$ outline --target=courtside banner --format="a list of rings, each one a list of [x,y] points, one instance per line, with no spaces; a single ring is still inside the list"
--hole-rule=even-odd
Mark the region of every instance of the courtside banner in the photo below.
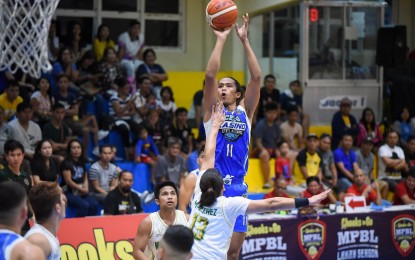
[[[90,259],[88,260],[109,259],[121,259],[125,260],[132,259],[133,243],[139,223],[149,214],[135,214],[133,215],[94,217],[64,219],[61,224],[57,235],[61,245],[61,259],[65,260]]]

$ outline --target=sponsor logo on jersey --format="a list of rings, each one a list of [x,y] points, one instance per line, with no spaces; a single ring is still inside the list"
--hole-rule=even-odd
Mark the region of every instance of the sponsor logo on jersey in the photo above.
[[[326,241],[326,227],[324,222],[317,220],[308,220],[301,223],[298,228],[298,240],[301,250],[307,259],[310,260],[318,259],[323,251]]]
[[[392,225],[392,240],[397,250],[401,255],[405,257],[409,255],[414,247],[415,241],[415,237],[414,233],[415,229],[415,217],[410,215],[400,215],[394,218],[391,223]]]
[[[230,142],[234,142],[243,135],[245,131],[247,126],[245,122],[244,121],[243,123],[239,117],[232,114],[228,114],[225,118],[225,122],[221,125],[220,129],[226,140]]]
[[[228,174],[223,178],[223,180],[225,185],[231,185],[232,183],[232,178],[233,178],[235,177]]]

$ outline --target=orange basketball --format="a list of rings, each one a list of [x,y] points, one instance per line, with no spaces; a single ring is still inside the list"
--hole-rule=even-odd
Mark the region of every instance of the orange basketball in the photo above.
[[[213,0],[208,3],[206,10],[206,17],[208,24],[214,28],[214,29],[222,31],[226,29],[231,27],[236,21],[238,16],[238,12],[237,7],[233,1],[229,0]]]

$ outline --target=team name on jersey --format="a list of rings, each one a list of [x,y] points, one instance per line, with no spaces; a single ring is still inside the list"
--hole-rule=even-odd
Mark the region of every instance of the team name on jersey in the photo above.
[[[241,119],[237,116],[231,115],[229,114],[225,116],[225,122],[221,125],[220,129],[222,133],[227,141],[235,141],[240,137],[242,136],[246,129],[246,123],[241,121]]]
[[[201,207],[199,204],[199,202],[196,202],[195,205],[196,209],[197,207],[199,211],[201,211],[202,214],[210,215],[212,216],[216,216],[217,209],[214,209],[205,207]]]

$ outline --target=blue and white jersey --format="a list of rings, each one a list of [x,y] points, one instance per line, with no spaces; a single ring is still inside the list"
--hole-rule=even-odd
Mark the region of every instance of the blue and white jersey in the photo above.
[[[248,155],[250,139],[251,126],[244,107],[238,105],[236,110],[231,112],[224,108],[225,114],[225,122],[221,125],[216,142],[215,161],[215,168],[221,172],[225,185],[242,184],[248,168]],[[207,137],[212,128],[211,118],[208,122],[204,123],[206,134]]]
[[[4,229],[0,229],[0,260],[10,260],[11,258],[11,253],[13,249],[16,244],[22,241],[24,241],[23,237],[16,233],[9,230]]]

